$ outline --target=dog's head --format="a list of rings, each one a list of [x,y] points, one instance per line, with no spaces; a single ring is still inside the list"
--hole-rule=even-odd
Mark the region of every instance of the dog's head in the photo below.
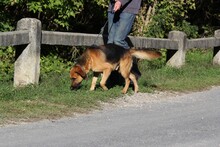
[[[72,67],[70,71],[71,87],[70,86],[71,90],[75,90],[78,89],[82,81],[82,80],[86,78],[86,73],[80,65],[76,65]]]

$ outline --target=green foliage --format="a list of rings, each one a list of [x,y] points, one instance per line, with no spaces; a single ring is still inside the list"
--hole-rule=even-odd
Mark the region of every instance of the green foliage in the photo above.
[[[220,11],[219,7],[220,5],[220,1],[218,0],[199,0],[201,1],[196,1],[195,6],[196,4],[196,9],[190,12],[189,19],[190,22],[199,27],[199,33],[201,37],[205,36],[207,37],[213,35],[214,30],[220,29]]]
[[[13,5],[22,5],[20,4],[26,5],[26,9],[31,13],[32,12],[38,19],[42,19],[44,22],[47,19],[49,27],[49,28],[56,29],[57,25],[64,28],[69,28],[70,24],[69,21],[72,17],[73,18],[82,11],[83,7],[83,1],[81,0],[67,0],[69,1],[63,0],[44,0],[40,2],[38,1],[24,1],[20,3],[16,3]]]
[[[84,48],[82,47],[77,47],[79,48],[73,47],[65,47],[65,50],[64,47],[58,47],[56,46],[52,48],[53,50],[53,52],[50,51],[51,49],[46,48],[42,51],[41,56],[41,75],[44,76],[51,73],[58,73],[69,72],[70,68],[73,66],[74,62],[75,59],[83,52]]]
[[[177,24],[178,25],[174,27],[174,30],[182,31],[186,33],[188,39],[189,38],[197,38],[199,36],[198,31],[198,27],[194,25],[192,25],[188,22],[184,20],[182,22],[178,22]]]
[[[1,47],[0,50],[0,81],[7,81],[12,79],[13,78],[14,68],[14,60],[15,52],[14,48],[10,47]]]
[[[3,31],[1,32],[12,30],[13,29],[12,25],[11,27],[9,22],[2,22],[4,21],[0,22],[0,31]]]
[[[151,12],[150,17],[151,18],[148,18],[149,23],[148,21],[147,25],[143,31],[144,36],[151,37],[157,37],[162,38],[167,37],[168,33],[173,30],[186,31],[185,33],[190,37],[197,37],[197,27],[192,25],[188,22],[186,21],[188,18],[188,12],[195,9],[195,2],[194,0],[190,0],[186,1],[182,0],[181,1],[177,0],[172,1],[168,0],[163,0],[156,3],[154,1],[153,6],[154,7],[146,7],[149,9],[156,9],[153,11],[148,11],[148,13]]]
[[[61,58],[55,55],[49,55],[46,57],[41,57],[41,74],[44,75],[45,75],[52,72],[56,73],[60,73],[69,71],[72,64],[70,61],[66,61],[66,62]]]
[[[3,23],[6,24],[8,18],[9,22],[9,25],[15,27],[17,21],[25,17],[30,17],[39,19],[42,23],[43,29],[48,30],[59,30],[63,31],[70,30],[79,30],[73,27],[79,26],[82,22],[83,25],[87,25],[88,21],[93,21],[93,18],[100,19],[96,16],[100,15],[102,18],[106,13],[100,13],[100,10],[103,11],[106,9],[108,2],[95,0],[91,1],[85,0],[44,0],[40,1],[34,0],[29,1],[27,0],[5,0],[0,2],[0,6],[3,11],[0,14],[1,18]],[[0,27],[1,30],[1,24]]]
[[[94,0],[95,2],[96,3],[100,6],[104,7],[102,8],[107,8],[109,3],[109,1],[105,0]]]

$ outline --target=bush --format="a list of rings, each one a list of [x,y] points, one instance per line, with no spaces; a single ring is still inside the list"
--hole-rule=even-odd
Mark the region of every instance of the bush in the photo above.
[[[0,62],[1,60],[0,65],[0,81],[6,81],[11,80],[13,79],[14,65],[14,61],[15,51],[13,47],[1,47],[0,50]]]

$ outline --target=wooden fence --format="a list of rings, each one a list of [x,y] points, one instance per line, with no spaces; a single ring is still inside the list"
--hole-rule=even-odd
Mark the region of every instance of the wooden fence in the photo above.
[[[24,18],[18,21],[16,31],[8,32],[0,32],[0,46],[17,46],[16,51],[16,59],[14,69],[14,87],[30,84],[38,84],[39,80],[40,72],[40,56],[41,44],[52,45],[79,46],[89,46],[93,44],[96,39],[96,45],[105,44],[107,40],[105,36],[100,36],[96,34],[87,34],[77,33],[63,32],[43,31],[41,28],[41,23],[39,20],[32,18]],[[195,39],[187,39],[185,32],[175,31],[171,31],[168,36],[168,39],[138,37],[128,36],[128,43],[132,46],[140,48],[152,48],[159,49],[163,48],[167,49],[167,65],[178,68],[185,64],[185,57],[187,49],[196,48],[213,48],[213,64],[220,65],[220,30],[216,30],[214,36],[214,37]]]

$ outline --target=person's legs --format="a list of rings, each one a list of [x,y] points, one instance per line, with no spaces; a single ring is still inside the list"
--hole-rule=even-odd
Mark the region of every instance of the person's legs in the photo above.
[[[129,49],[130,48],[128,44],[125,40],[128,35],[130,32],[132,28],[133,23],[136,15],[135,14],[127,13],[122,12],[119,17],[120,17],[120,18],[116,25],[117,25],[115,29],[114,40],[114,44],[124,47],[125,49]]]
[[[114,22],[114,18],[115,14],[116,13],[108,12],[108,39],[107,43],[109,44],[110,43],[114,43],[114,39],[116,30],[116,22]]]
[[[107,43],[113,43],[117,45],[121,46],[127,49],[129,49],[130,48],[128,44],[125,40],[128,35],[130,32],[132,28],[133,23],[135,19],[136,14],[127,13],[121,12],[123,13],[117,13],[108,12],[108,39]]]

